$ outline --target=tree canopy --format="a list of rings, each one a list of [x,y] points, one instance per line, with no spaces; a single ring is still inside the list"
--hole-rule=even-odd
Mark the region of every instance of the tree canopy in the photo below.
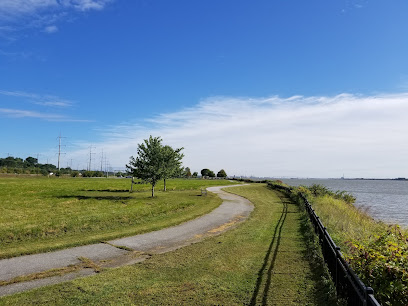
[[[215,173],[212,171],[206,168],[205,168],[201,170],[201,173],[202,177],[215,177]]]
[[[201,175],[204,177],[209,176],[209,174],[211,170],[210,170],[206,168],[205,168],[201,170]]]
[[[217,177],[223,178],[227,177],[227,175],[224,169],[222,169],[217,173]]]

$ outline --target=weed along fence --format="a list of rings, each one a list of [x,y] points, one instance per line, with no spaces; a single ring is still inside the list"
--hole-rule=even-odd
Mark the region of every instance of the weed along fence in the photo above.
[[[324,258],[336,287],[339,296],[346,298],[349,305],[380,305],[376,299],[375,300],[373,289],[365,285],[349,266],[347,262],[344,258],[338,246],[334,242],[319,218],[304,195],[300,194],[316,233],[318,234]],[[291,188],[268,183],[268,186],[273,189],[278,189],[289,193],[293,191]]]

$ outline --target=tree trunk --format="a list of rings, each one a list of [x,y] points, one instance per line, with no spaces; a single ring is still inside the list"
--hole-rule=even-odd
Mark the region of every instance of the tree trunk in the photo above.
[[[152,185],[152,199],[154,196],[154,185]]]
[[[166,178],[164,178],[164,191],[166,191]]]

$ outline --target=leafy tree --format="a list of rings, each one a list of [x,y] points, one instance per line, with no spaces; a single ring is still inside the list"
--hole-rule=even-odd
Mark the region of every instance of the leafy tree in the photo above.
[[[198,172],[195,172],[191,175],[195,178],[198,176]]]
[[[215,173],[214,172],[210,170],[208,173],[208,176],[212,178],[215,177]]]
[[[227,176],[227,175],[224,169],[222,169],[217,173],[217,177],[224,178],[228,177]]]
[[[31,157],[27,157],[24,162],[25,166],[28,167],[33,167],[37,165],[38,161],[38,159]]]
[[[137,157],[135,159],[132,155],[130,158],[129,165],[125,165],[130,173],[134,176],[142,180],[151,184],[152,188],[152,197],[154,197],[154,188],[159,180],[163,179],[163,172],[162,143],[161,145],[162,139],[159,137],[154,137],[150,136],[148,140],[145,139],[143,143],[138,145],[137,153]]]
[[[201,170],[201,175],[204,177],[209,176],[209,173],[212,171],[206,168],[205,168]]]
[[[122,177],[126,175],[126,174],[120,171],[119,171],[115,173],[116,177]]]
[[[166,179],[180,176],[183,170],[181,161],[184,156],[181,152],[184,148],[174,149],[167,145],[162,148],[160,153],[162,162],[161,169],[162,175],[164,182],[164,191],[166,191]]]

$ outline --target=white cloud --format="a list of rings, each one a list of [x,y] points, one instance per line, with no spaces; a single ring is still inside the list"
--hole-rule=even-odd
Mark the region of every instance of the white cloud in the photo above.
[[[44,32],[51,34],[54,33],[58,32],[58,27],[54,25],[50,26],[45,27]]]
[[[408,122],[405,117],[408,112],[408,94],[369,96],[360,96],[344,94],[332,97],[300,97],[238,98],[218,97],[206,99],[194,107],[176,112],[164,114],[138,124],[122,124],[105,131],[105,141],[95,145],[106,153],[112,165],[124,168],[130,156],[136,154],[137,144],[150,135],[161,136],[166,144],[185,148],[184,164],[196,172],[206,167],[217,171],[224,167],[228,174],[266,176],[339,177],[345,174],[349,177],[387,177],[408,176]],[[81,143],[84,149],[70,154],[76,158],[84,157],[89,143]]]
[[[81,11],[94,10],[101,10],[110,2],[112,2],[112,0],[64,0],[66,1],[61,1],[65,6],[72,7],[76,9]]]

